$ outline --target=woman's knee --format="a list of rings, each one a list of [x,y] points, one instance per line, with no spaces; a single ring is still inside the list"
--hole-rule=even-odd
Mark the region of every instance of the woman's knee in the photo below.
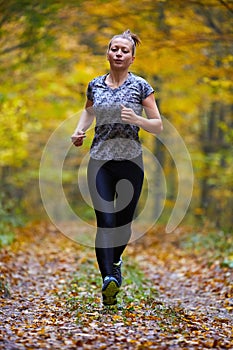
[[[98,227],[107,228],[114,228],[116,224],[115,215],[112,213],[105,213],[96,211],[97,225]]]

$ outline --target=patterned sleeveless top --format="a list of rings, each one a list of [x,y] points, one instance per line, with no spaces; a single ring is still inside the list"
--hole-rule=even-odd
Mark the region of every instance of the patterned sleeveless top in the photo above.
[[[149,85],[147,81],[140,77],[129,72],[127,80],[119,87],[114,89],[112,89],[104,82],[108,74],[95,78],[88,84],[87,94],[87,98],[93,102],[93,107],[96,119],[95,132],[90,151],[90,157],[99,160],[122,160],[135,158],[142,153],[142,149],[138,134],[140,128],[135,125],[123,123],[121,119],[121,104],[128,108],[132,108],[136,114],[141,116],[143,110],[142,101],[152,93],[154,92],[153,88]]]

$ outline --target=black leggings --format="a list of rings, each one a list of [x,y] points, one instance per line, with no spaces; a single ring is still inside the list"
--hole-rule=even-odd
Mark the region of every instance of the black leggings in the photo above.
[[[95,211],[97,223],[97,231],[95,245],[96,255],[100,271],[103,278],[108,275],[112,275],[113,262],[118,262],[126,246],[130,239],[131,233],[131,225],[140,195],[142,187],[144,175],[142,157],[140,156],[131,160],[115,161],[116,160],[104,161],[95,160],[91,158],[88,165],[88,184],[90,193]]]

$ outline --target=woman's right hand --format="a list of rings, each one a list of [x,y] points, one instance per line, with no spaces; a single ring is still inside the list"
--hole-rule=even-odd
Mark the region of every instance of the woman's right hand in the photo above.
[[[81,131],[77,131],[71,136],[71,140],[73,144],[77,147],[81,146],[83,143],[83,139],[86,137],[85,132]]]

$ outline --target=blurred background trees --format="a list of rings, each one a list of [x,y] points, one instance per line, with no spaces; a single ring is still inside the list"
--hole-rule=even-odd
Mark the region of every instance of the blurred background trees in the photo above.
[[[232,197],[233,181],[233,168],[232,164],[233,144],[232,92],[233,34],[232,28],[233,6],[232,1],[214,0],[191,0],[187,1],[157,0],[128,1],[122,0],[72,0],[68,2],[61,0],[34,1],[23,0],[0,1],[0,127],[1,147],[0,151],[1,207],[0,216],[6,218],[6,212],[11,211],[13,216],[19,216],[23,213],[31,218],[41,218],[45,213],[41,202],[38,183],[39,169],[42,152],[50,136],[61,123],[73,115],[77,114],[76,122],[84,104],[87,83],[95,76],[108,72],[108,66],[105,56],[108,41],[112,36],[129,28],[140,36],[143,44],[137,50],[137,56],[131,71],[144,77],[154,86],[161,113],[176,128],[183,139],[190,153],[194,169],[195,181],[192,202],[186,218],[192,221],[207,221],[218,227],[229,229],[232,224],[233,201]],[[147,139],[142,131],[142,139],[157,156],[166,175],[167,187],[167,195],[165,205],[165,219],[174,204],[177,193],[176,181],[177,177],[175,166],[165,147],[152,137]],[[77,196],[74,192],[75,180],[72,174],[89,145],[87,140],[83,150],[73,150],[67,157],[67,168],[64,174],[64,188],[71,201],[77,202]],[[83,215],[89,211],[84,209]]]

